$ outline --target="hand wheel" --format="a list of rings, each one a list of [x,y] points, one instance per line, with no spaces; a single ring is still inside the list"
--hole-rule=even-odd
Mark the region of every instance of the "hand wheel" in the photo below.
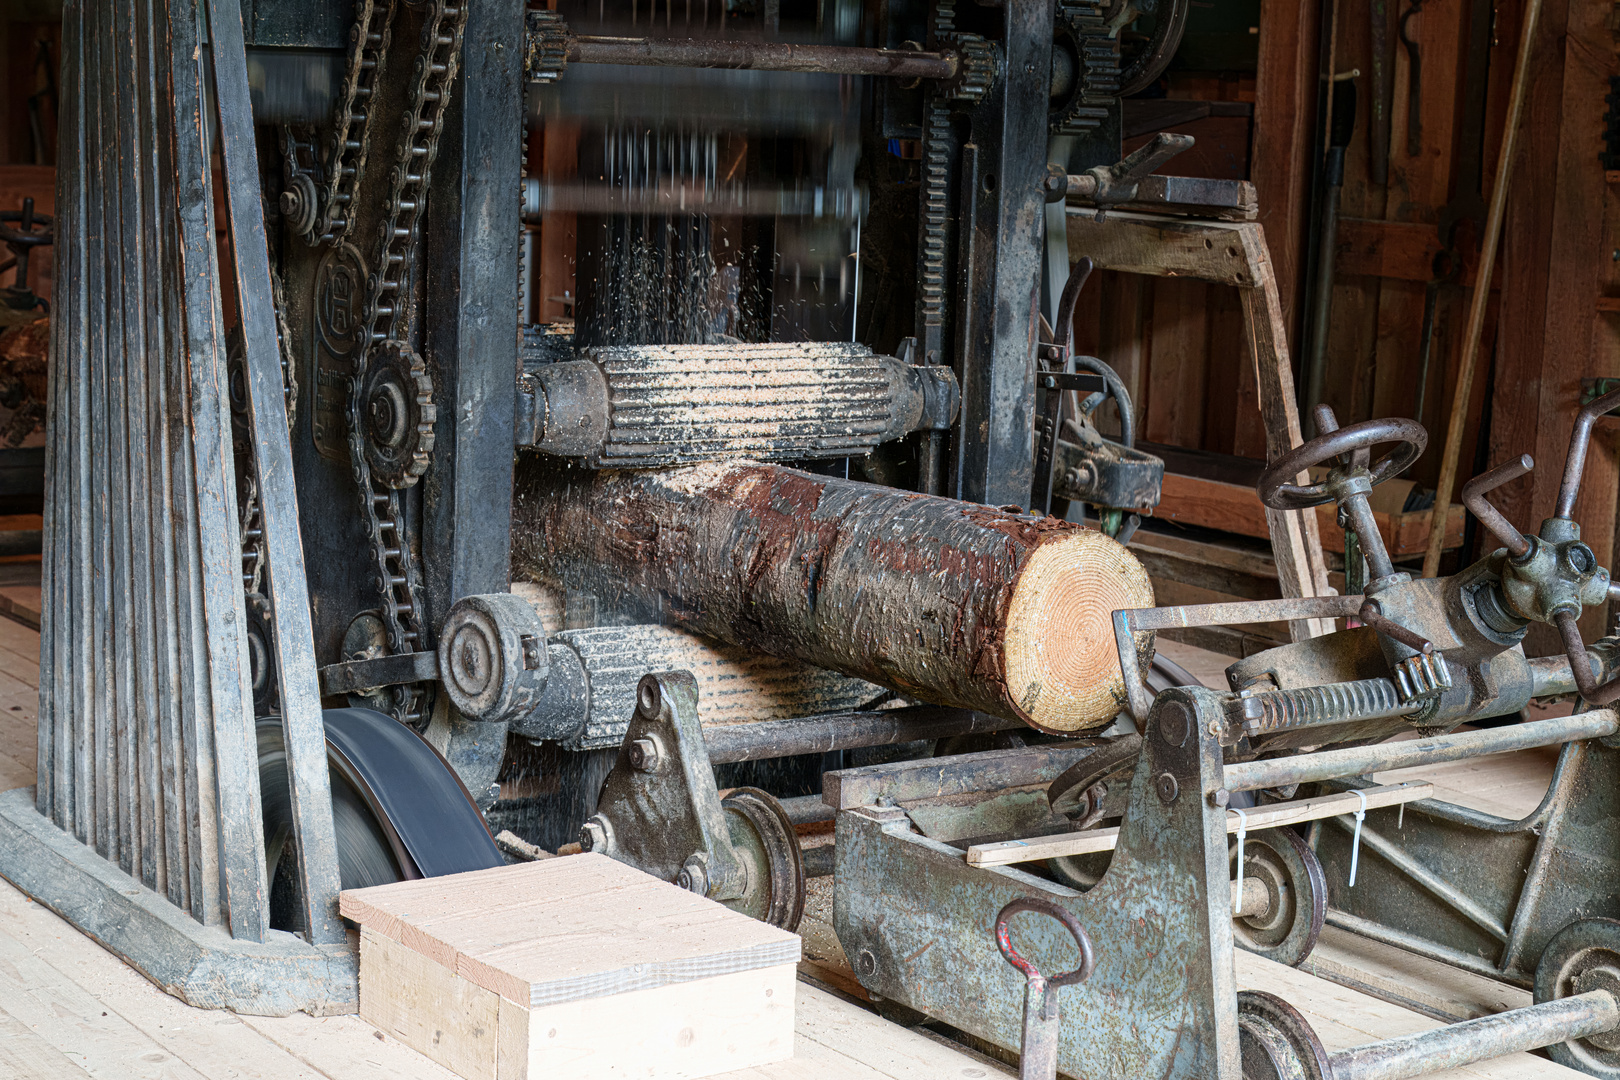
[[[28,199],[22,211],[0,211],[0,241],[14,248],[53,245],[53,220],[51,216],[32,212],[32,199]]]
[[[1301,486],[1291,482],[1299,473],[1334,458],[1359,453],[1364,457],[1374,445],[1393,442],[1401,444],[1370,467],[1370,485],[1375,486],[1398,475],[1421,455],[1427,444],[1427,432],[1418,422],[1407,419],[1383,419],[1367,421],[1340,428],[1333,424],[1331,410],[1319,407],[1318,426],[1324,433],[1290,451],[1270,464],[1261,476],[1257,489],[1261,502],[1275,509],[1304,509],[1332,502],[1337,498],[1324,481]]]

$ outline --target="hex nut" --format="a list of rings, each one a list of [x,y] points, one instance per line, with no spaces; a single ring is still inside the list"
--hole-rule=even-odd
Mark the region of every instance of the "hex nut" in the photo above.
[[[609,834],[604,820],[598,814],[585,823],[581,829],[579,842],[583,851],[592,852],[605,852],[609,843]]]
[[[709,876],[707,870],[707,856],[700,852],[688,857],[678,874],[675,883],[680,887],[698,895],[707,895],[709,887]]]
[[[662,749],[656,738],[644,737],[632,741],[627,751],[629,762],[634,769],[645,772],[656,772],[662,763]]]

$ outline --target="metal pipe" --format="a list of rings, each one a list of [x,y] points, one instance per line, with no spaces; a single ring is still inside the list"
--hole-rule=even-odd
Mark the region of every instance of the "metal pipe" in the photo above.
[[[1549,656],[1532,658],[1528,660],[1532,681],[1531,698],[1537,698],[1573,694],[1577,689],[1571,665],[1567,656],[1560,654]],[[1592,654],[1588,653],[1588,661],[1592,661]]]
[[[779,803],[793,825],[809,824],[835,820],[836,809],[827,805],[819,794],[782,798]]]
[[[1593,991],[1333,1053],[1329,1058],[1333,1080],[1402,1080],[1606,1032],[1620,1026],[1620,1005],[1606,989]]]
[[[567,56],[571,63],[766,70],[940,80],[953,79],[959,70],[959,58],[952,52],[931,52],[725,39],[657,39],[583,36],[571,40]]]
[[[921,706],[908,708],[837,713],[793,719],[704,727],[704,739],[712,764],[749,760],[759,760],[900,743],[1025,727],[1018,722],[964,709]]]
[[[1222,780],[1229,792],[1247,791],[1361,775],[1378,771],[1445,762],[1499,752],[1531,748],[1611,735],[1620,729],[1613,710],[1598,710],[1588,713],[1528,722],[1490,730],[1387,743],[1227,765]]]
[[[1578,495],[1593,426],[1597,418],[1620,405],[1620,390],[1615,390],[1588,403],[1579,410],[1571,437],[1554,516],[1566,518],[1572,517],[1575,503]]]
[[[524,180],[523,221],[540,225],[548,213],[619,214],[703,214],[745,217],[814,217],[854,220],[865,210],[865,194],[858,188],[815,185],[793,187],[728,184],[714,186],[701,181],[665,177],[634,188],[571,181],[551,182],[533,176]]]

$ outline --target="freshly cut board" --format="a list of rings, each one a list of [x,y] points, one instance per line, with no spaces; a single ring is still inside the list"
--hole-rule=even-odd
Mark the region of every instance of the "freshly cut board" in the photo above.
[[[343,892],[339,910],[361,926],[360,1015],[468,1080],[543,1080],[548,1077],[703,1077],[792,1056],[795,975],[800,939],[601,855],[582,855]]]
[[[1110,615],[1117,609],[1153,606],[1147,572],[1125,548],[1098,532],[1059,520],[749,462],[733,462],[662,471],[586,471],[527,461],[515,506],[513,564],[520,575],[591,593],[620,611],[877,683],[933,703],[974,709],[1056,732],[1085,731],[1112,721],[1125,697]],[[1137,644],[1145,665],[1152,645],[1145,633]]]

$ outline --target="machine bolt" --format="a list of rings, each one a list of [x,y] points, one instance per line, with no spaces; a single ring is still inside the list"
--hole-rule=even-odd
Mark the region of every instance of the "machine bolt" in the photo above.
[[[858,954],[857,961],[858,969],[862,975],[871,976],[875,974],[877,967],[875,955],[869,949],[861,949]]]
[[[632,767],[639,771],[648,772],[656,771],[660,766],[662,757],[661,748],[657,740],[651,737],[634,739],[628,749],[628,759]]]
[[[582,850],[600,852],[605,851],[608,844],[608,835],[603,823],[598,818],[594,817],[582,826],[579,840]]]
[[[698,895],[707,895],[709,888],[709,876],[707,870],[707,856],[700,852],[688,857],[678,874],[675,883],[680,887]]]
[[[1155,789],[1161,801],[1167,805],[1175,801],[1179,793],[1179,785],[1175,777],[1168,773],[1162,773],[1155,779]]]

